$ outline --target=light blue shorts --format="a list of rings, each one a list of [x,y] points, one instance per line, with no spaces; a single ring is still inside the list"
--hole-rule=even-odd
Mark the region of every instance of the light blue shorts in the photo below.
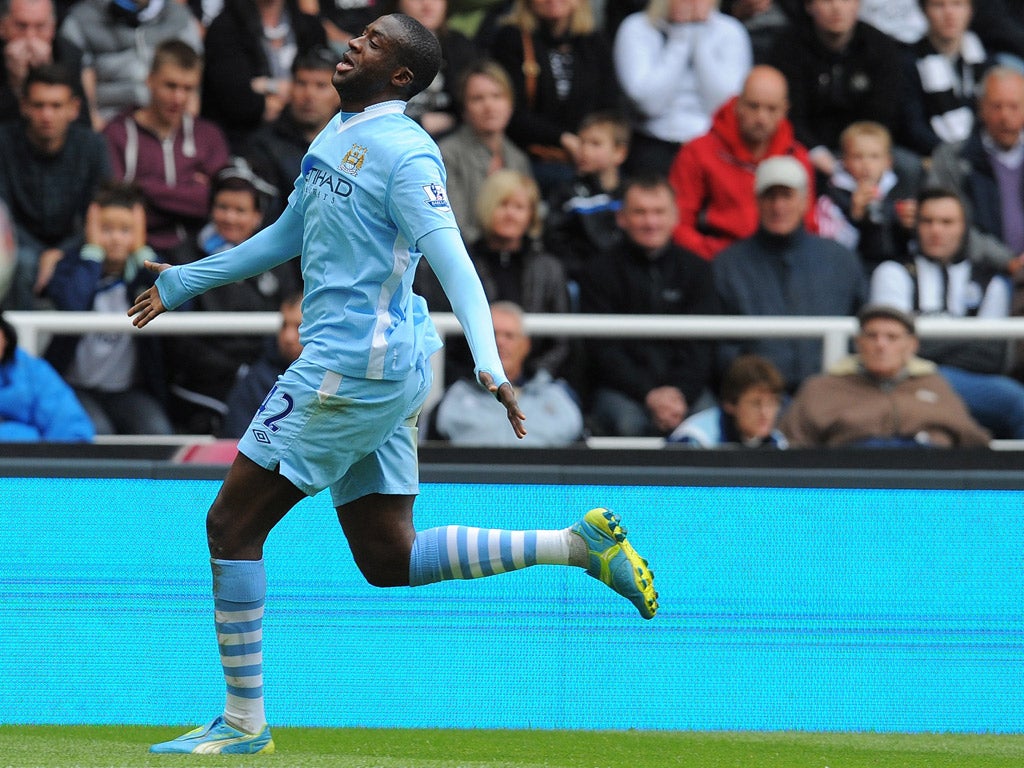
[[[279,472],[310,497],[329,487],[336,507],[370,494],[411,495],[418,494],[417,418],[432,385],[432,373],[428,360],[403,381],[371,380],[343,376],[300,358],[277,380],[237,445],[240,452],[262,467]]]

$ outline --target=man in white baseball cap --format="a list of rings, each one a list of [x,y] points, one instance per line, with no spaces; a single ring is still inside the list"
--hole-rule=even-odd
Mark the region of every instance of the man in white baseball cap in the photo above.
[[[864,302],[866,287],[860,260],[855,254],[836,242],[813,235],[804,228],[804,217],[809,203],[807,194],[808,176],[804,166],[792,156],[775,156],[762,161],[755,172],[755,188],[759,218],[759,229],[753,236],[738,241],[721,252],[712,263],[715,286],[725,314],[775,316],[854,316]],[[758,354],[769,359],[783,375],[788,392],[793,393],[803,379],[820,371],[822,363],[821,342],[813,339],[761,339],[733,343],[725,341],[719,345],[719,366],[722,371],[738,354]]]
[[[755,194],[760,195],[775,186],[803,191],[807,189],[808,180],[806,171],[803,165],[792,156],[774,156],[763,161],[758,165],[755,175]]]

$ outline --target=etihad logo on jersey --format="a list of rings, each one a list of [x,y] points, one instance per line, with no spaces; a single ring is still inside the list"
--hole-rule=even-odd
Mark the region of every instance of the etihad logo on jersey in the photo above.
[[[306,171],[305,180],[305,195],[314,195],[325,202],[338,198],[346,198],[352,194],[354,187],[352,183],[343,176],[339,176],[317,167],[311,167]]]
[[[339,167],[341,171],[356,176],[366,160],[367,147],[357,144],[353,144],[343,158]]]
[[[421,186],[426,195],[426,204],[432,208],[439,210],[449,210],[450,206],[445,188],[437,183],[431,183],[428,185]]]

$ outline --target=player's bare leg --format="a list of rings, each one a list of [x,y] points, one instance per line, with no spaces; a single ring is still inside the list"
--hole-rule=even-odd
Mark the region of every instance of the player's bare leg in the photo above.
[[[338,518],[349,544],[355,563],[366,580],[372,585],[381,587],[409,586],[410,557],[416,534],[413,524],[413,507],[416,496],[371,494],[337,508]]]
[[[263,546],[269,533],[293,506],[306,496],[287,479],[276,472],[265,469],[240,453],[236,457],[219,492],[208,513],[206,524],[209,550],[212,558],[234,560],[262,560]]]

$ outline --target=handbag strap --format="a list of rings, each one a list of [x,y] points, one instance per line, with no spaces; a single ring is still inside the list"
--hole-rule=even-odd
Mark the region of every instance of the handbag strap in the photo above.
[[[525,84],[525,96],[528,108],[533,110],[535,106],[538,77],[541,69],[536,57],[532,35],[525,30],[521,30],[524,57],[522,68]]]

